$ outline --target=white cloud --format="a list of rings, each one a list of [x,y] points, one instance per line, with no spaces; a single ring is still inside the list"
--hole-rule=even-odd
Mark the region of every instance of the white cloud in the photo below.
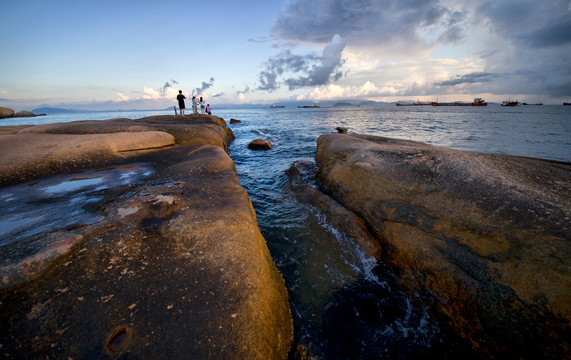
[[[129,101],[130,99],[129,97],[121,93],[117,93],[117,100],[116,98],[115,102],[120,102]]]

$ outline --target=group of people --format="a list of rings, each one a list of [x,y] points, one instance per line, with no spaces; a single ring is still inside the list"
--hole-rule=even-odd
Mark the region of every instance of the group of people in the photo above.
[[[206,114],[211,115],[211,108],[209,104],[205,104],[205,102],[201,96],[199,99],[194,96],[192,98],[193,115],[198,115],[198,106],[200,106],[201,114]],[[185,101],[186,97],[182,94],[182,90],[179,90],[179,93],[177,97],[178,102],[181,116],[184,116],[185,106]]]

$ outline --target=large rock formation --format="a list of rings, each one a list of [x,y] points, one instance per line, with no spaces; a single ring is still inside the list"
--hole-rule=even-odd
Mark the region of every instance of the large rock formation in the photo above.
[[[318,141],[317,159],[319,182],[342,204],[362,217],[370,230],[390,251],[392,262],[404,270],[400,281],[412,291],[418,288],[428,289],[432,293],[442,326],[454,330],[474,351],[474,356],[510,358],[570,358],[571,282],[571,232],[569,227],[571,215],[571,168],[569,164],[542,160],[453,150],[409,141],[359,135],[332,134],[321,136]]]
[[[284,282],[272,261],[263,237],[260,233],[249,197],[238,181],[234,164],[225,151],[232,135],[222,122],[212,116],[197,120],[172,116],[133,121],[117,120],[63,124],[19,129],[17,134],[0,135],[0,144],[9,141],[14,148],[10,155],[10,167],[3,167],[0,173],[5,184],[33,178],[34,182],[0,188],[7,212],[14,207],[26,214],[27,206],[44,213],[34,219],[9,217],[7,223],[24,222],[21,231],[3,232],[0,238],[0,268],[2,288],[0,295],[0,341],[3,353],[16,357],[93,358],[211,358],[286,359],[291,342],[292,326]],[[31,168],[44,166],[43,161],[50,163],[43,168],[47,173],[65,170],[66,174],[43,178]],[[90,219],[79,224],[74,220],[81,211]],[[85,181],[93,183],[89,191],[76,185]],[[25,175],[5,176],[5,171],[15,171]],[[135,179],[129,177],[140,168],[141,175]],[[40,231],[27,231],[31,223]],[[80,196],[88,192],[88,200]]]

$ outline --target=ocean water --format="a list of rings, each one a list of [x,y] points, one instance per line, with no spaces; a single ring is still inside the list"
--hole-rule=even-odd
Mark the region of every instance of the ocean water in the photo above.
[[[249,193],[256,211],[258,222],[274,260],[286,281],[295,328],[295,346],[302,346],[308,354],[323,358],[379,359],[437,357],[448,357],[450,336],[430,311],[430,299],[421,294],[408,294],[398,287],[396,270],[367,257],[354,240],[340,233],[325,213],[297,200],[291,190],[285,171],[297,160],[314,161],[317,138],[322,134],[335,132],[338,126],[349,128],[349,133],[360,133],[413,140],[457,149],[543,158],[571,162],[571,106],[524,106],[508,108],[492,104],[486,107],[399,107],[394,106],[302,109],[294,108],[243,110],[215,110],[213,114],[222,117],[229,123],[230,118],[240,119],[242,123],[229,125],[236,137],[228,152],[236,164],[240,181]],[[173,110],[154,112],[122,112],[67,114],[24,119],[0,120],[1,125],[35,124],[81,120],[101,120],[120,117],[135,119],[156,114],[172,114]],[[251,151],[246,146],[255,138],[269,139],[274,147],[268,151]],[[312,184],[311,172],[306,172],[306,178]]]

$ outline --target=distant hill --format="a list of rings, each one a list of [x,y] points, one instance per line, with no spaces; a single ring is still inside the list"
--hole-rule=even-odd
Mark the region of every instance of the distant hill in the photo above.
[[[83,111],[67,109],[59,108],[45,107],[41,107],[43,108],[39,108],[32,110],[32,113],[37,114],[43,114],[41,113],[50,114],[54,114],[73,113],[86,112],[88,111]]]
[[[356,106],[360,106],[358,105],[346,102],[338,102],[334,104],[333,103],[333,107],[343,107]]]

